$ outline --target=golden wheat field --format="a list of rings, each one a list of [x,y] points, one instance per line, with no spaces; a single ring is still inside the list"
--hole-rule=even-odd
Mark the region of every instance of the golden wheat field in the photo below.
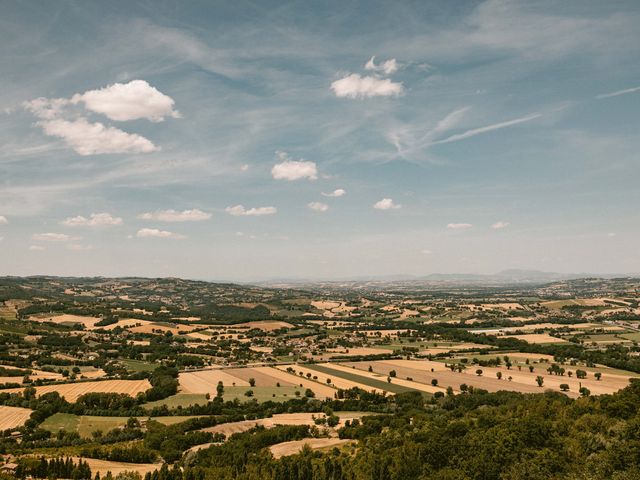
[[[40,386],[36,387],[36,395],[39,396],[51,392],[57,392],[69,402],[74,402],[82,395],[89,393],[120,393],[127,394],[134,397],[139,393],[148,390],[151,386],[147,379],[141,380],[109,380],[93,382],[81,382],[65,384],[59,384]],[[16,393],[23,392],[23,388],[4,389],[3,392]]]
[[[0,431],[11,429],[21,426],[29,419],[33,411],[29,409],[16,407],[4,406],[0,406]]]

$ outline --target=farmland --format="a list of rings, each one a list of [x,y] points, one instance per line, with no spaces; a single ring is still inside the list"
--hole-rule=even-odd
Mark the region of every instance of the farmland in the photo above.
[[[150,388],[150,383],[146,380],[107,380],[96,382],[84,382],[61,384],[41,386],[35,387],[37,397],[52,392],[56,392],[61,396],[67,399],[67,401],[73,402],[82,395],[93,392],[108,393],[118,393],[133,396]],[[17,393],[22,392],[22,389],[6,389],[5,392],[12,393]]]
[[[36,455],[58,454],[86,459],[93,473],[132,471],[147,473],[163,465],[189,470],[194,464],[215,472],[237,443],[248,449],[254,440],[269,462],[296,462],[310,450],[325,462],[335,458],[359,458],[371,439],[385,438],[397,428],[412,436],[409,426],[418,417],[418,430],[433,416],[447,417],[453,410],[461,413],[474,428],[480,428],[476,417],[487,408],[500,419],[502,403],[552,402],[553,406],[606,402],[607,396],[630,395],[640,374],[640,315],[635,320],[638,284],[621,281],[584,285],[572,282],[535,287],[506,287],[496,292],[468,286],[462,291],[405,290],[388,284],[381,290],[369,290],[348,286],[327,290],[320,286],[301,291],[162,280],[51,281],[39,278],[9,281],[13,293],[24,282],[28,298],[4,302],[16,318],[0,320],[6,348],[0,368],[4,445],[22,463]],[[576,297],[576,303],[557,298],[559,291]],[[213,465],[206,459],[226,451]],[[11,442],[20,437],[20,450]]]
[[[30,417],[33,412],[29,409],[23,408],[4,406],[0,406],[0,431],[9,430],[23,425]]]
[[[348,444],[353,442],[347,439],[331,438],[313,438],[311,439],[297,440],[274,445],[268,448],[276,459],[285,456],[293,455],[298,453],[306,446],[313,450],[322,449],[327,449]]]

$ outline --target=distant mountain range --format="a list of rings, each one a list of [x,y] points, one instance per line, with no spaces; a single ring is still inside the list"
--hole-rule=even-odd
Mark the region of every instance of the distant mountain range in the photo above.
[[[436,273],[423,276],[411,275],[356,276],[352,277],[329,279],[277,278],[259,281],[254,283],[266,285],[292,285],[322,283],[376,282],[383,283],[414,283],[418,284],[423,283],[475,284],[481,283],[492,284],[509,284],[528,283],[533,284],[585,278],[598,278],[603,279],[640,277],[640,274],[606,274],[584,273],[563,273],[521,269],[509,269],[492,274],[450,273],[452,274]]]

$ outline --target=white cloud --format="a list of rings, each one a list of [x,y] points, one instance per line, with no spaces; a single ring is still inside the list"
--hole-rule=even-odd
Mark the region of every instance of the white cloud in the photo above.
[[[324,212],[328,211],[329,207],[327,204],[319,202],[309,202],[307,206],[312,210],[319,212]]]
[[[510,224],[510,222],[500,221],[498,221],[492,225],[491,228],[496,229],[502,229],[507,228]]]
[[[0,215],[0,224],[7,224],[9,223],[6,217],[2,215]]]
[[[56,233],[42,233],[38,234],[33,234],[31,238],[35,241],[56,242],[65,242],[74,240],[78,240],[82,237],[74,237],[66,234]]]
[[[225,211],[229,214],[235,216],[257,216],[272,215],[277,213],[277,209],[271,206],[263,207],[256,207],[247,209],[242,205],[238,205],[231,207],[227,207]]]
[[[335,81],[331,84],[331,88],[337,97],[356,98],[364,98],[378,96],[398,96],[402,94],[404,89],[402,83],[394,82],[389,79],[383,79],[371,76],[367,76],[363,77],[358,74],[352,74]]]
[[[427,255],[431,255],[433,252],[431,250],[425,249],[421,251],[422,254]]]
[[[277,152],[277,155],[282,162],[273,166],[271,173],[273,178],[291,181],[298,180],[306,178],[310,180],[316,180],[318,175],[316,163],[312,161],[298,160],[292,160],[286,152]]]
[[[167,210],[152,212],[147,212],[139,215],[138,218],[145,220],[152,220],[166,222],[179,222],[198,221],[202,221],[210,219],[212,215],[209,213],[197,209],[185,210],[181,212],[171,209]]]
[[[52,120],[58,117],[63,113],[65,108],[71,103],[67,98],[54,98],[52,99],[41,97],[36,99],[29,101],[23,103],[24,108],[32,113],[37,117],[44,120]]]
[[[173,109],[174,100],[163,94],[143,80],[135,80],[125,84],[117,83],[98,90],[91,90],[81,94],[75,94],[70,100],[65,98],[39,98],[23,103],[24,108],[33,113],[40,120],[35,124],[41,127],[46,135],[60,138],[80,155],[131,153],[148,153],[161,150],[148,139],[140,135],[131,133],[97,122],[92,123],[83,116],[78,116],[73,110],[74,105],[83,104],[87,110],[104,114],[112,120],[124,121],[144,118],[154,122],[162,121],[166,116],[179,117],[179,113]]]
[[[616,233],[612,232],[611,232],[606,235],[609,237],[616,237],[617,235]]]
[[[181,239],[185,239],[186,236],[168,231],[151,228],[142,228],[136,233],[136,237],[141,238],[162,238]]]
[[[61,138],[80,155],[110,154],[125,153],[148,153],[161,150],[149,140],[137,134],[130,134],[119,129],[106,126],[101,123],[89,123],[85,117],[70,121],[61,119],[45,120],[36,123],[43,129],[45,134]]]
[[[114,217],[108,213],[91,213],[89,218],[82,216],[71,217],[61,222],[63,225],[72,227],[79,226],[88,226],[92,227],[107,226],[115,226],[124,224],[122,218],[118,217]]]
[[[604,99],[618,96],[637,92],[640,92],[640,86],[637,87],[629,88],[628,89],[620,90],[603,94],[598,95],[594,98],[599,99]]]
[[[375,63],[375,56],[372,56],[368,62],[364,66],[365,70],[380,72],[384,72],[386,75],[390,75],[396,72],[399,69],[396,59],[394,58],[384,61],[377,65]]]
[[[241,164],[240,171],[245,172],[249,170],[249,165],[247,164],[243,164],[242,166]]]
[[[70,101],[75,104],[82,102],[88,110],[105,115],[112,120],[125,121],[140,119],[147,119],[153,122],[161,122],[166,117],[180,118],[180,114],[173,109],[174,100],[156,89],[143,80],[134,80],[125,84],[117,83],[101,89],[91,90],[81,94],[75,94]]]
[[[68,246],[67,244],[67,249],[73,251],[89,251],[93,250],[93,247],[89,245],[73,244],[69,244]]]
[[[32,251],[44,251],[45,249],[46,248],[38,245],[31,245],[30,247],[29,245],[29,250]]]
[[[467,229],[472,227],[474,225],[467,223],[449,223],[447,226],[448,229]]]
[[[526,122],[536,119],[542,116],[542,114],[533,114],[527,116],[478,128],[468,130],[459,134],[455,134],[440,140],[432,142],[431,145],[443,144],[461,140],[481,134]]]
[[[397,204],[394,203],[393,199],[389,198],[383,198],[374,204],[373,207],[374,209],[383,210],[388,210],[397,209],[401,208],[401,205]]]
[[[341,188],[339,188],[333,191],[334,192],[326,193],[322,192],[322,195],[326,197],[341,197],[345,195],[347,191]]]

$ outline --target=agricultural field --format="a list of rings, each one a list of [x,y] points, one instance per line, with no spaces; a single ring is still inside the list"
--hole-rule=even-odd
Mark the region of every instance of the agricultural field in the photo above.
[[[138,393],[143,392],[150,388],[150,383],[146,380],[108,380],[96,382],[83,382],[37,386],[35,387],[37,396],[52,392],[56,392],[70,402],[75,402],[78,397],[87,393],[117,393],[126,394],[135,397]],[[14,388],[2,390],[5,392],[12,393],[21,393],[23,389]]]
[[[110,472],[113,477],[123,474],[126,472],[134,472],[142,476],[155,471],[161,468],[162,464],[140,464],[110,461],[90,458],[73,457],[74,460],[81,460],[88,463],[92,473],[99,474],[101,478],[105,476]]]
[[[46,419],[42,424],[42,428],[53,433],[63,430],[69,432],[76,432],[82,437],[87,438],[91,438],[94,432],[99,431],[105,433],[113,429],[124,427],[130,417],[93,416],[58,413]],[[165,425],[170,425],[188,420],[192,418],[197,418],[194,416],[170,416],[166,417],[135,417],[139,420],[144,422],[150,419],[161,423]]]
[[[210,369],[196,372],[188,372],[180,373],[179,378],[180,391],[183,393],[196,394],[215,394],[218,383],[222,381],[223,385],[232,386],[249,386],[248,382],[232,375],[221,369]]]
[[[161,407],[166,405],[169,409],[172,409],[180,407],[185,408],[194,405],[203,405],[209,402],[205,394],[199,394],[179,393],[164,399],[145,403],[144,408],[151,409],[157,407]]]
[[[0,431],[9,430],[23,425],[30,417],[33,411],[29,409],[16,407],[4,406],[0,406]]]
[[[315,425],[315,419],[324,416],[322,413],[285,413],[283,414],[276,414],[268,418],[227,423],[203,429],[203,431],[214,433],[221,433],[228,437],[234,434],[243,432],[259,426],[267,428],[272,428],[278,425],[306,425],[311,426]],[[339,418],[339,422],[337,426],[344,425],[345,422],[363,418],[368,413],[360,412],[335,412],[335,415]]]
[[[309,438],[311,439],[296,440],[273,445],[269,449],[273,456],[277,459],[286,456],[294,455],[300,452],[305,446],[310,448],[313,450],[324,450],[355,443],[354,440],[334,438]]]

